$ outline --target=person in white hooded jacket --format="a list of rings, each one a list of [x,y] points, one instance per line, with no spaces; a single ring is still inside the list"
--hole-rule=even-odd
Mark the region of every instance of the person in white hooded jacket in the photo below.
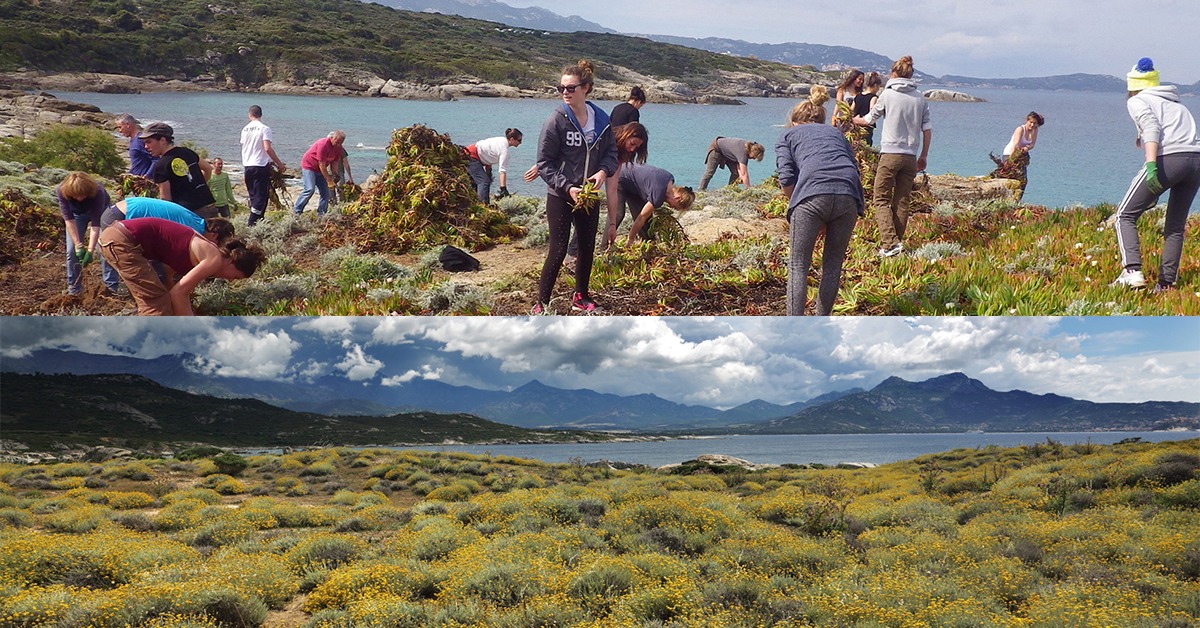
[[[1158,277],[1153,293],[1158,293],[1171,290],[1176,280],[1181,259],[1187,217],[1200,184],[1200,132],[1192,115],[1181,102],[1174,86],[1160,86],[1158,72],[1149,58],[1142,58],[1127,75],[1128,94],[1127,109],[1138,130],[1136,144],[1144,150],[1145,164],[1135,176],[1117,210],[1115,227],[1122,260],[1123,269],[1113,284],[1134,288],[1145,286],[1137,224],[1139,217],[1155,205],[1162,194],[1170,189],[1164,225],[1164,241]]]
[[[904,252],[903,241],[909,217],[909,201],[916,174],[926,168],[932,133],[928,104],[912,79],[914,70],[912,56],[904,56],[892,65],[891,77],[869,113],[865,116],[852,118],[855,125],[869,126],[882,118],[881,154],[875,178],[872,204],[880,234],[880,257],[890,257]]]

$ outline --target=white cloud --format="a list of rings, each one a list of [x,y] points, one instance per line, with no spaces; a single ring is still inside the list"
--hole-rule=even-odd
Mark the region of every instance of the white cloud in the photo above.
[[[343,337],[352,335],[359,325],[360,318],[352,317],[322,316],[301,319],[294,326],[295,330],[313,331],[324,337]]]
[[[385,386],[399,386],[419,378],[423,379],[436,380],[441,378],[443,370],[434,368],[429,365],[423,365],[420,370],[411,369],[400,375],[384,378],[380,383]]]
[[[223,377],[242,377],[264,380],[287,379],[292,355],[301,346],[284,331],[249,330],[241,328],[214,329],[206,341],[199,342],[190,350],[198,355],[197,367],[200,371]]]
[[[383,362],[365,354],[361,346],[354,344],[349,350],[342,361],[335,366],[342,370],[351,381],[363,381],[372,379],[379,370],[384,366]]]

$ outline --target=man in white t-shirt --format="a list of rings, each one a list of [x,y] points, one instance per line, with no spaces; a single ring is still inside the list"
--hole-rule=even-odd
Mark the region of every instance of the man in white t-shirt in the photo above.
[[[251,210],[247,225],[252,226],[263,217],[268,203],[271,184],[271,175],[270,166],[273,162],[275,166],[281,172],[285,170],[285,164],[276,154],[272,146],[272,133],[270,127],[261,122],[262,110],[259,105],[252,105],[248,112],[249,123],[242,129],[240,140],[245,182],[249,197]]]

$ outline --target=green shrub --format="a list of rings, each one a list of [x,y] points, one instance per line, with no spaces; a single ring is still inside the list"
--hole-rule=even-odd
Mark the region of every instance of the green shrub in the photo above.
[[[41,167],[49,166],[72,171],[85,171],[105,177],[113,177],[125,168],[112,135],[105,130],[87,127],[74,127],[63,125],[56,125],[37,133],[28,141],[19,137],[0,138],[0,160],[35,164]]]
[[[366,549],[365,543],[353,537],[342,535],[321,534],[304,539],[289,551],[284,557],[299,574],[317,570],[326,570],[330,571],[359,558]]]
[[[226,452],[211,458],[219,473],[225,474],[231,476],[236,476],[249,466],[249,462],[244,458],[235,454]]]
[[[220,448],[211,446],[198,446],[185,449],[176,454],[175,459],[183,461],[188,461],[220,455],[224,451]]]

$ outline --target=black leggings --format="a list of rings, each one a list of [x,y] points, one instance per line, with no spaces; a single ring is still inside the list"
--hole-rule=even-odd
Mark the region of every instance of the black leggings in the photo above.
[[[561,267],[566,255],[572,224],[578,234],[579,248],[575,270],[576,292],[589,297],[588,286],[593,262],[600,207],[594,207],[589,211],[572,211],[571,201],[554,195],[547,195],[546,212],[549,225],[549,242],[547,256],[543,266],[538,286],[539,303],[548,304]]]

